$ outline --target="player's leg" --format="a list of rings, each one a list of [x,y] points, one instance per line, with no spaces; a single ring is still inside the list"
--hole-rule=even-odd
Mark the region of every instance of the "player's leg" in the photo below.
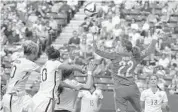
[[[32,110],[33,100],[32,102],[32,97],[30,95],[26,95],[22,97],[22,101],[23,101],[21,104],[23,108],[23,112],[34,112]]]
[[[119,92],[123,90],[119,89],[115,89],[114,92],[114,98],[115,108],[116,112],[127,112],[128,103],[127,99],[123,97],[123,95]]]
[[[21,103],[22,99],[21,101],[22,98],[14,94],[15,95],[7,94],[5,96],[4,94],[3,101],[3,108],[4,112],[22,112],[22,108],[24,107],[21,106],[22,102]]]
[[[130,93],[131,91],[131,95],[129,97],[129,99],[128,99],[133,107],[137,112],[141,112],[140,98],[140,93],[138,88],[136,84],[134,85],[132,85],[130,91],[131,89]]]
[[[12,101],[12,97],[14,96],[7,94],[6,93],[3,97],[2,102],[3,112],[10,112],[11,111]]]
[[[54,101],[50,98],[45,97],[41,95],[35,95],[33,98],[33,112],[53,112],[53,107],[52,109],[53,105],[52,107],[53,102]]]

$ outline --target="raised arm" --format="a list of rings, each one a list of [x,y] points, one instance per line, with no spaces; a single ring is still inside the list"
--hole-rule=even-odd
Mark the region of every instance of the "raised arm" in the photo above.
[[[142,51],[141,57],[141,61],[142,60],[146,57],[148,56],[155,51],[155,46],[156,48],[155,44],[156,46],[157,40],[155,39],[153,39],[151,43],[146,49],[147,50]]]
[[[96,41],[94,41],[93,44],[94,49],[95,53],[102,57],[109,59],[115,59],[116,57],[116,53],[110,53],[102,51],[97,48]]]
[[[84,72],[82,67],[78,65],[74,64],[73,65],[69,64],[61,64],[58,69],[70,69],[74,71]]]
[[[91,89],[94,83],[93,76],[93,72],[96,67],[96,65],[92,62],[91,61],[87,68],[87,75],[88,73],[87,82],[84,84],[82,84],[82,88],[80,89]]]

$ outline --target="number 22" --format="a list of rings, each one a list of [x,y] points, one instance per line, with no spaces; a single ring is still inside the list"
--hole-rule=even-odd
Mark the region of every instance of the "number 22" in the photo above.
[[[129,76],[130,71],[132,68],[134,64],[133,61],[127,61],[129,62],[122,61],[120,63],[119,61],[120,68],[118,70],[118,74],[121,75],[122,75],[121,71],[127,66],[129,66],[129,67],[126,71],[126,76]]]

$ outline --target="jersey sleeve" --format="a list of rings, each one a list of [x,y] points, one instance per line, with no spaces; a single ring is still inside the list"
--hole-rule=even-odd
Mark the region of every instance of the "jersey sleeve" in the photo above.
[[[144,90],[141,94],[140,101],[145,101],[146,99],[146,92]]]
[[[28,70],[27,71],[31,72],[36,70],[40,68],[40,66],[33,62],[30,62],[28,65]]]
[[[156,43],[157,43],[157,40],[155,39],[153,39],[151,43],[146,49],[141,52],[141,59],[143,59],[149,55],[154,52]]]
[[[79,91],[78,96],[78,98],[82,98],[83,96],[83,91]]]
[[[101,90],[98,90],[98,95],[99,99],[103,99],[103,95]]]
[[[168,100],[166,92],[164,92],[163,95],[163,103],[169,102],[168,101]]]
[[[97,48],[96,42],[94,42],[93,47],[94,45],[95,53],[102,57],[109,59],[115,59],[116,57],[116,53],[110,53],[102,51]]]

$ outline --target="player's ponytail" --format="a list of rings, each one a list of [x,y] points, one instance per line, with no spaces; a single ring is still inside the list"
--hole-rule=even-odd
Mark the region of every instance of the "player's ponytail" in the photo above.
[[[60,57],[60,52],[57,50],[53,48],[55,47],[51,46],[46,49],[46,53],[48,57],[48,59],[56,59]]]

